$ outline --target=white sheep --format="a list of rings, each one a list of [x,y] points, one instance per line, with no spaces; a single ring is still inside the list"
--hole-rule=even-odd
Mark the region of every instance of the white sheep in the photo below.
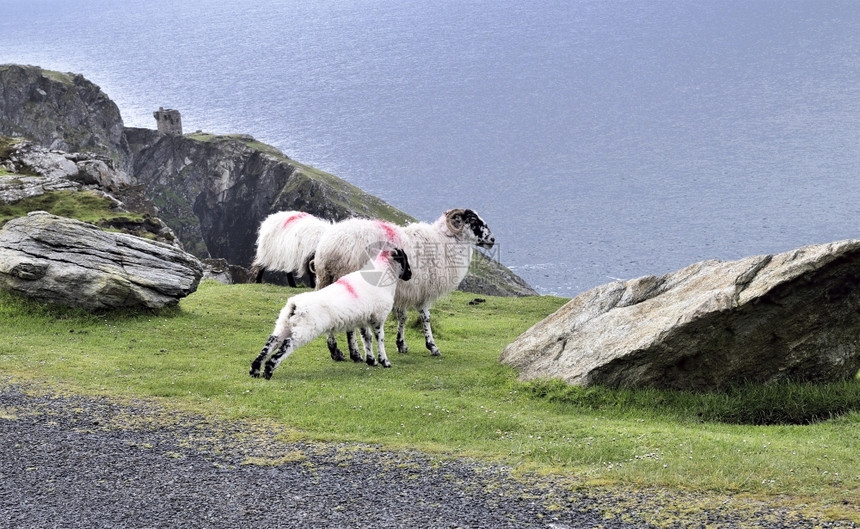
[[[258,232],[256,256],[252,264],[252,275],[256,283],[260,283],[264,272],[267,270],[287,272],[287,282],[292,287],[296,286],[295,278],[307,277],[314,287],[314,275],[311,269],[311,264],[316,247],[323,234],[331,227],[332,223],[302,211],[283,211],[271,214],[261,223]]]
[[[264,378],[270,379],[275,368],[296,349],[308,343],[325,332],[361,328],[364,337],[368,364],[375,365],[377,360],[373,357],[371,330],[376,339],[379,362],[384,367],[391,366],[384,349],[384,324],[393,307],[394,297],[399,279],[408,282],[412,274],[407,255],[402,249],[382,249],[362,270],[345,275],[333,283],[319,290],[301,293],[290,298],[280,313],[273,331],[259,355],[251,362],[250,375],[259,378],[262,365],[265,360]]]
[[[318,284],[329,284],[342,274],[352,272],[370,248],[374,248],[381,244],[396,244],[410,255],[414,279],[408,283],[399,283],[395,296],[394,309],[398,322],[397,348],[402,354],[408,351],[404,336],[407,308],[418,309],[422,323],[426,346],[432,355],[441,355],[432,335],[429,310],[435,300],[457,288],[469,269],[474,245],[491,248],[495,240],[487,224],[471,209],[450,209],[431,224],[420,222],[401,228],[379,220],[351,219],[333,225],[320,240],[315,256],[315,264]],[[328,338],[329,351],[335,360],[344,359],[331,332]],[[357,362],[361,359],[352,335],[348,331],[350,357]]]
[[[360,269],[363,264],[382,247],[403,247],[402,228],[387,221],[358,218],[350,218],[333,225],[320,240],[317,249],[318,253],[322,248],[322,268],[316,268],[317,263],[315,255],[314,261],[317,288],[322,288],[333,283],[339,278]],[[350,356],[353,361],[359,362],[363,360],[356,343],[354,332],[350,329],[346,332]],[[345,360],[343,353],[338,349],[335,333],[331,332],[328,336],[327,342],[332,358],[337,361]]]

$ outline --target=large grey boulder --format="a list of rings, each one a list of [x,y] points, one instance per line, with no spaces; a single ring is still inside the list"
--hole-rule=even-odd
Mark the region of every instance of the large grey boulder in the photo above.
[[[159,308],[176,304],[179,299],[195,291],[203,274],[203,267],[195,257],[172,246],[121,233],[106,232],[90,224],[41,212],[33,212],[24,217],[11,220],[0,230],[0,287],[35,299],[92,310],[132,307]]]
[[[661,277],[650,276],[607,284],[583,293],[521,335],[503,350],[500,361],[519,370],[521,379],[560,378],[573,385],[599,384],[614,387],[659,387],[696,390],[712,390],[743,382],[806,381],[834,381],[854,378],[860,365],[860,240],[849,240],[828,244],[809,246],[785,253],[751,257],[733,262],[704,261]]]

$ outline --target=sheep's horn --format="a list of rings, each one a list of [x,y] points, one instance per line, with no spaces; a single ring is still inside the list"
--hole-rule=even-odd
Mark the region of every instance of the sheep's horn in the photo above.
[[[457,208],[459,209],[450,209],[445,212],[447,228],[454,234],[459,234],[463,229],[465,225],[464,217],[465,209]]]

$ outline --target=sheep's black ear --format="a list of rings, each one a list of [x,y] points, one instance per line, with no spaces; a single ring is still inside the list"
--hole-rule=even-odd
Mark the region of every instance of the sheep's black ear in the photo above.
[[[393,253],[393,259],[401,266],[401,270],[399,275],[399,279],[406,281],[410,280],[412,276],[411,268],[406,252],[400,248],[396,248]]]

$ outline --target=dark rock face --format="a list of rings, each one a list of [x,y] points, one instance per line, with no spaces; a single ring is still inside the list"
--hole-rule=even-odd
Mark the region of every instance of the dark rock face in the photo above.
[[[42,212],[33,212],[27,216],[10,220],[0,231],[0,287],[33,298],[54,303],[91,310],[138,307],[159,308],[176,304],[180,299],[195,291],[203,274],[203,267],[196,258],[172,246],[151,241],[130,235],[106,232],[92,225]]]
[[[149,148],[142,149],[136,158],[134,169],[135,178],[158,208],[159,216],[172,227],[189,251],[201,257],[209,255],[248,267],[254,256],[257,230],[261,221],[275,210],[303,210],[320,217],[338,220],[355,215],[379,216],[404,222],[407,217],[382,201],[335,177],[294,162],[273,148],[258,143],[250,136],[214,136],[201,134],[183,136],[163,135]]]
[[[199,257],[223,258],[230,263],[247,267],[253,262],[258,226],[272,212],[288,210],[305,211],[319,217],[336,221],[355,216],[385,219],[400,224],[414,220],[385,202],[334,176],[291,160],[274,148],[260,143],[247,135],[215,136],[205,134],[177,135],[159,135],[150,147],[142,145],[153,136],[135,129],[129,136],[133,151],[137,152],[134,168],[136,181],[157,206],[159,216],[174,230],[186,249]],[[463,290],[484,294],[521,296],[538,294],[520,278],[497,262],[478,257],[473,271],[463,282]]]
[[[131,159],[129,147],[123,135],[123,124],[118,107],[97,86],[80,75],[48,71],[34,66],[0,65],[0,135],[26,137],[47,148],[71,152],[90,152],[107,156],[120,169],[128,169]]]
[[[821,382],[851,379],[860,369],[860,240],[853,240],[810,246],[781,254],[752,257],[733,262],[705,261],[661,277],[648,276],[624,282],[614,282],[581,294],[543,321],[539,322],[502,351],[501,361],[518,369],[522,379],[559,378],[576,385],[602,384],[614,387],[662,387],[696,390],[712,390],[748,381],[764,383],[785,380]]]

